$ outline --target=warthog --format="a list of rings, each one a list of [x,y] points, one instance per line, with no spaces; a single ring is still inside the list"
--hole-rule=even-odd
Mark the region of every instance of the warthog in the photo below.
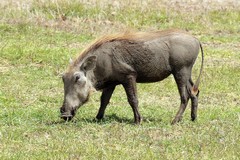
[[[96,41],[82,52],[78,58],[73,62],[71,64],[66,72],[62,77],[64,85],[64,101],[62,107],[60,108],[61,116],[64,120],[71,120],[74,116],[78,108],[88,101],[89,95],[92,89],[100,90],[102,91],[100,108],[96,117],[98,119],[102,119],[107,105],[116,86],[120,84],[124,87],[129,103],[133,110],[135,123],[139,124],[142,118],[139,112],[138,105],[137,90],[136,83],[143,83],[160,81],[173,74],[178,88],[181,100],[180,108],[172,122],[173,124],[181,120],[189,99],[191,99],[191,118],[194,122],[197,116],[197,112],[200,75],[201,75],[203,66],[203,50],[199,40],[188,34],[183,31],[175,30],[168,30],[166,31],[162,31],[143,33],[126,33],[115,35],[106,36]],[[199,52],[199,48],[201,49],[202,57],[202,63],[199,75],[195,84],[193,82],[191,78],[192,69]]]

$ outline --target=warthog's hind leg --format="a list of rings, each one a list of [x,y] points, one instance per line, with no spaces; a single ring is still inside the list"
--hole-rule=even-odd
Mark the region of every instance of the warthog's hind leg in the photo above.
[[[180,121],[181,121],[182,117],[188,103],[190,97],[187,90],[188,81],[189,81],[191,73],[191,70],[188,68],[182,68],[181,70],[176,72],[174,75],[175,81],[176,81],[180,96],[181,100],[180,108],[179,109],[176,115],[171,124],[174,124]]]
[[[196,95],[195,95],[191,92],[192,90],[192,88],[194,84],[191,78],[189,81],[190,86],[189,84],[188,86],[188,90],[191,100],[191,119],[192,121],[196,120],[197,116],[198,101],[199,89],[198,91]]]

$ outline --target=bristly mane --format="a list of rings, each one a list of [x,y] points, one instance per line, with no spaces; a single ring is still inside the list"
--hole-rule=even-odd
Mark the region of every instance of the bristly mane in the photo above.
[[[81,61],[82,60],[87,56],[88,52],[95,50],[105,43],[120,40],[126,40],[143,41],[153,39],[158,37],[165,36],[170,34],[179,33],[186,33],[185,31],[181,30],[164,30],[164,31],[146,32],[126,32],[117,34],[107,35],[93,41],[93,43],[92,43],[81,52],[79,57],[69,66],[69,69],[73,68],[78,65]]]

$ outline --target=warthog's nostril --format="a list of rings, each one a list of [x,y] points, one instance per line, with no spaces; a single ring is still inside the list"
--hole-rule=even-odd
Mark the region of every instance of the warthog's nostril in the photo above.
[[[70,111],[66,111],[64,107],[61,107],[60,110],[61,114],[61,118],[65,120],[66,121],[70,121],[75,115],[76,111],[77,110],[72,108]]]
[[[64,112],[63,114],[62,112],[60,117],[66,121],[70,121],[73,117],[73,115],[69,113]]]

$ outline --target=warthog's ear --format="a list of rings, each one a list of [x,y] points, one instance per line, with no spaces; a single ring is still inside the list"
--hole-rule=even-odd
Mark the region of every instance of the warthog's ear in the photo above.
[[[96,64],[97,57],[95,56],[90,56],[88,57],[87,57],[83,63],[80,68],[82,70],[87,71],[91,70],[95,68]]]

